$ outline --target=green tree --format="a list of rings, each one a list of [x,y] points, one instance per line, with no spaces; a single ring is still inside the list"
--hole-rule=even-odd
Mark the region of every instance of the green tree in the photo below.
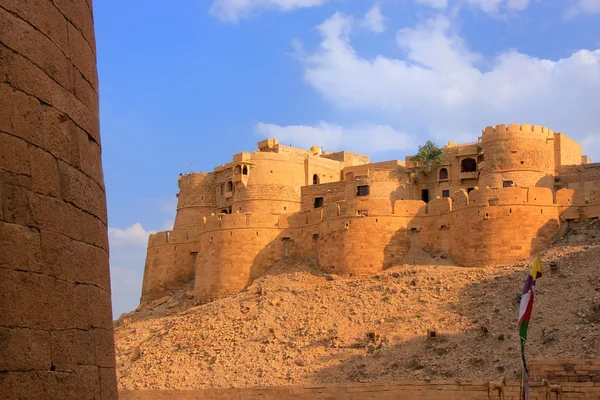
[[[411,159],[413,163],[415,172],[427,176],[431,172],[432,168],[439,166],[441,164],[443,155],[443,149],[439,148],[436,144],[431,141],[427,141],[425,145],[419,146],[417,154]]]

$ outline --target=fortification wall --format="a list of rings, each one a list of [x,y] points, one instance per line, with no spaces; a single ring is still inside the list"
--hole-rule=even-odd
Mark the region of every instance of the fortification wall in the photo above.
[[[177,212],[173,230],[187,230],[193,232],[198,230],[203,217],[208,216],[213,213],[216,207],[216,181],[214,173],[194,173],[180,176],[179,175],[178,184],[180,191],[177,196],[178,198]]]
[[[479,164],[479,187],[503,187],[503,181],[511,180],[520,186],[529,187],[539,187],[554,188],[555,155],[554,140],[554,132],[550,129],[538,126],[512,124],[508,126],[500,125],[493,127],[488,127],[483,130],[480,144],[483,150],[484,162]]]
[[[275,239],[280,237],[282,230],[279,226],[279,216],[269,213],[260,213],[246,214],[236,213],[229,215],[221,215],[206,218],[204,231],[200,235],[200,252],[196,270],[195,289],[195,297],[201,301],[209,301],[236,293],[260,276],[271,266],[283,258],[284,252],[283,242]]]
[[[96,67],[96,50],[91,2],[84,0],[59,1],[41,0],[35,2],[7,0],[0,3],[0,323],[0,397],[7,399],[117,399],[108,253],[107,221],[98,114],[98,81]]]
[[[577,165],[582,165],[582,149],[581,145],[562,133],[555,133],[554,136],[555,160],[555,174],[559,171],[562,166]]]
[[[276,183],[271,184],[251,185],[237,189],[232,206],[233,212],[248,213],[262,212],[279,213],[293,213],[301,210],[301,202],[300,187],[289,186]]]
[[[150,235],[148,242],[141,296],[141,302],[148,301],[162,297],[182,288],[194,280],[195,268],[200,250],[198,235],[192,236],[185,231],[165,231]]]
[[[140,391],[120,391],[120,400],[177,400],[208,399],[212,400],[229,399],[259,399],[272,400],[287,399],[310,400],[317,399],[364,400],[368,399],[397,400],[419,399],[436,400],[473,400],[488,399],[485,381],[458,381],[401,381],[362,383],[348,383],[293,386],[239,388],[211,388],[189,391],[160,391],[156,390]],[[541,383],[542,378],[549,379],[551,383],[562,385],[562,400],[600,399],[600,362],[596,359],[579,359],[571,360],[547,359],[547,360],[530,360],[530,400],[547,400],[545,387]],[[520,382],[508,381],[504,391],[505,400],[519,400]]]

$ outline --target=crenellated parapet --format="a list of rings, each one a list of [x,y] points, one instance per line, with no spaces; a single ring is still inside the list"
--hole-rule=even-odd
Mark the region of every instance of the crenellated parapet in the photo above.
[[[506,136],[516,136],[529,137],[527,136],[549,138],[554,136],[554,132],[550,129],[539,125],[521,124],[510,124],[508,125],[502,124],[494,126],[488,126],[482,130],[482,134],[481,141],[492,140],[499,137]]]

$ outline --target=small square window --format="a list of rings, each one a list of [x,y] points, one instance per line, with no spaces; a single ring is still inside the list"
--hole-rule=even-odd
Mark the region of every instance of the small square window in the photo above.
[[[369,186],[357,186],[357,196],[368,196],[369,194]]]
[[[450,197],[450,190],[443,190],[442,192],[442,196],[443,198],[447,198]]]
[[[503,181],[503,187],[512,187],[514,183],[512,180],[507,180]]]
[[[324,197],[318,197],[314,199],[314,208],[319,208],[323,206],[324,199],[322,198]]]

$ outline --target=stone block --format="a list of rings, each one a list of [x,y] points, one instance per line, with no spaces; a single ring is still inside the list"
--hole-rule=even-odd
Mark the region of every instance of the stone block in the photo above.
[[[100,400],[112,400],[118,398],[116,372],[114,368],[99,368],[100,382]]]
[[[51,1],[45,0],[3,0],[2,7],[16,14],[43,33],[54,43],[61,49],[63,53],[68,54],[67,22],[63,15],[58,10]]]
[[[41,32],[31,25],[4,9],[0,7],[0,36],[4,44],[16,52],[22,55],[38,66],[47,74],[67,90],[71,90],[70,78],[68,72],[68,61],[66,56],[57,45]]]
[[[59,160],[58,165],[60,184],[60,190],[62,198],[70,203],[72,203],[81,209],[97,217],[105,224],[107,223],[106,207],[105,202],[105,194],[103,189],[97,182],[80,171]]]
[[[29,151],[31,162],[31,168],[32,184],[31,189],[41,194],[55,197],[59,196],[58,176],[57,169],[57,161],[53,155],[38,147],[34,146],[29,146]]]
[[[73,143],[72,136],[77,129],[75,124],[71,121],[67,115],[53,107],[48,106],[44,106],[42,110],[43,114],[42,125],[43,132],[46,138],[46,144],[45,149],[57,158],[71,164],[75,164],[76,162],[73,157],[73,153],[78,156],[78,151],[74,150],[75,143]]]
[[[99,219],[81,210],[73,205],[57,199],[40,195],[36,193],[29,193],[29,207],[31,211],[31,217],[36,226],[43,230],[47,230],[62,234],[76,240],[91,244],[106,250],[108,249],[107,227]]]
[[[108,331],[112,331],[113,327],[113,323],[110,293],[98,287],[88,285],[87,288],[88,292],[89,306],[92,311],[91,320],[91,326],[95,328],[102,328]]]
[[[27,143],[23,140],[14,136],[1,132],[0,133],[0,149],[3,149],[0,153],[0,168],[17,174],[30,175],[31,171]]]
[[[28,197],[28,191],[22,187],[5,184],[3,186],[4,197],[3,200],[3,220],[7,222],[28,226],[32,226],[33,221],[32,221],[29,210]]]
[[[41,267],[42,255],[40,245],[40,235],[37,230],[19,225],[0,222],[0,264],[2,268],[15,269],[26,271],[40,271]]]
[[[23,139],[30,143],[43,147],[45,143],[45,139],[42,130],[42,107],[39,101],[34,97],[28,95],[23,92],[15,90],[6,83],[0,83],[0,131],[6,132]]]
[[[52,105],[58,110],[67,115],[81,128],[89,134],[90,134],[95,141],[100,144],[99,122],[98,117],[98,110],[91,110],[80,100],[72,93],[64,89],[60,88],[53,92]]]
[[[71,73],[72,81],[74,89],[75,96],[91,110],[97,112],[99,109],[98,94],[92,85],[74,65],[71,69]]]
[[[108,291],[110,290],[109,266],[108,254],[105,250],[86,243],[74,240],[66,236],[52,232],[46,231],[41,231],[41,243],[43,263],[43,270],[45,274],[72,282],[88,284],[99,286]]]
[[[94,365],[105,368],[115,368],[114,334],[112,330],[98,329],[94,329],[90,332],[93,335],[95,352],[95,361]]]
[[[98,81],[96,67],[96,61],[94,51],[78,29],[77,29],[70,23],[68,24],[69,42],[69,53],[70,59],[73,64],[83,75],[86,81],[88,81],[93,89],[97,91],[98,85]]]
[[[95,55],[95,50],[96,48],[92,13],[91,0],[87,4],[82,1],[64,0],[55,0],[54,3],[62,13],[74,26],[83,36]]]
[[[51,352],[50,333],[46,331],[26,328],[12,328],[0,327],[0,371],[10,371],[45,370],[50,368],[51,360]]]
[[[54,331],[50,333],[52,348],[52,364],[56,371],[74,373],[78,365],[84,364],[87,365],[95,365],[94,348],[94,337],[91,332],[77,329],[67,329],[69,330]]]

